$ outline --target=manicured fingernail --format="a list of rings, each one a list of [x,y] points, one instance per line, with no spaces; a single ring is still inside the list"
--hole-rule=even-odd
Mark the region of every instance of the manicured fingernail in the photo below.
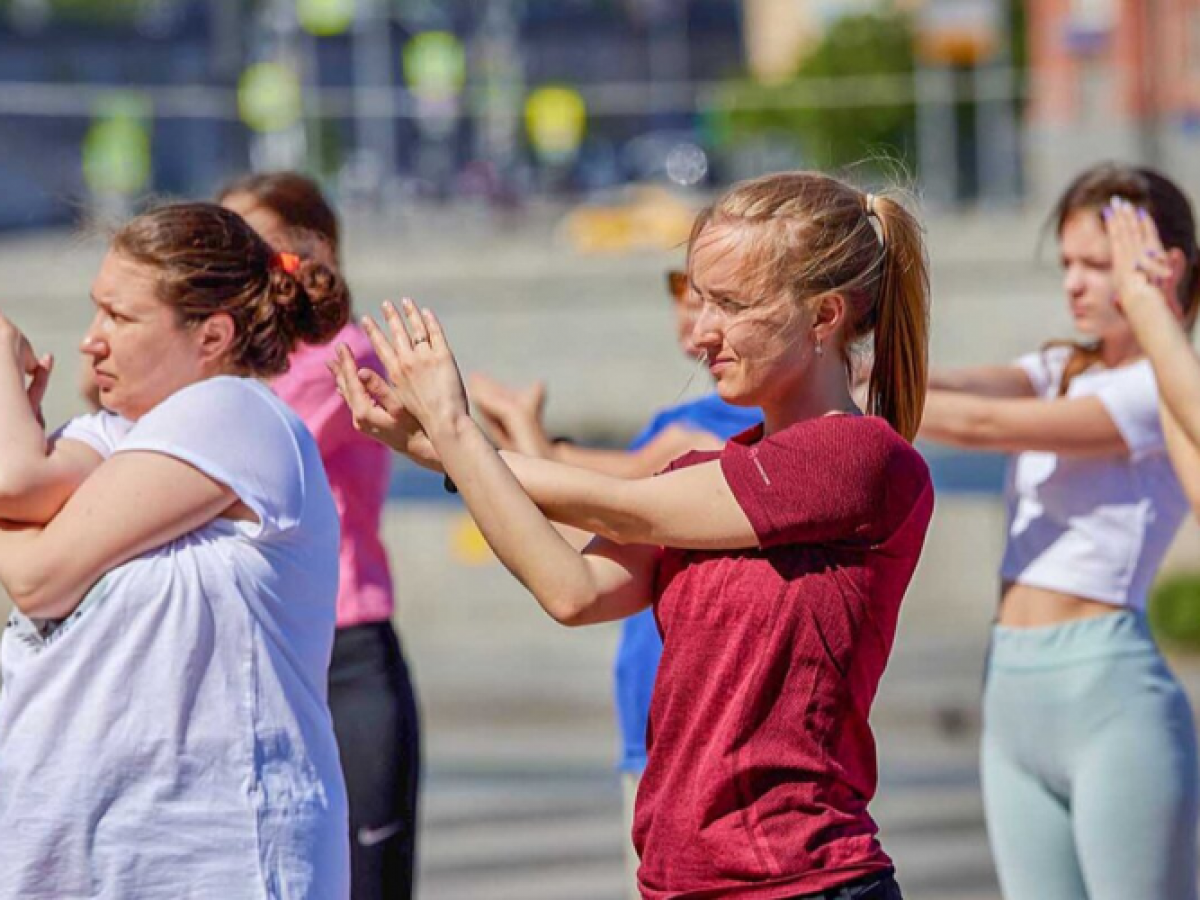
[[[1138,207],[1137,212],[1138,218],[1143,221],[1147,220],[1149,217],[1147,212],[1144,208]]]
[[[1102,220],[1107,221],[1111,218],[1115,211],[1112,206],[1106,206],[1101,211]]]

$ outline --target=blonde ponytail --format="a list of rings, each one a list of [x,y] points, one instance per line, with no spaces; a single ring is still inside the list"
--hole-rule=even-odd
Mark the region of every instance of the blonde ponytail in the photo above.
[[[920,227],[914,218],[904,207],[888,198],[867,195],[866,212],[878,220],[882,244],[874,333],[874,364],[868,388],[868,411],[885,419],[906,439],[912,442],[920,426],[927,384],[929,328],[929,280]]]

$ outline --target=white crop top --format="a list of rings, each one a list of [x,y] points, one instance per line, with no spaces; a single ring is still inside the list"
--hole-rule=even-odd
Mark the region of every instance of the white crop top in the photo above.
[[[1095,396],[1102,402],[1130,449],[1129,457],[1075,457],[1043,452],[1024,452],[1011,457],[1007,475],[1008,540],[1001,568],[1001,579],[1137,609],[1144,608],[1148,589],[1189,506],[1168,457],[1159,416],[1157,385],[1148,360],[1115,369],[1091,369],[1072,378],[1067,397]],[[1023,356],[1015,363],[1026,372],[1038,397],[1055,399],[1070,349],[1063,347]]]

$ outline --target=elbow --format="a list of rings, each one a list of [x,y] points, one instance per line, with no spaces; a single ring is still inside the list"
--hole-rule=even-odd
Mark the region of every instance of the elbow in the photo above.
[[[52,594],[47,585],[31,578],[17,577],[6,580],[5,587],[13,604],[21,613],[30,618],[56,618],[61,617],[55,606]]]
[[[560,595],[552,602],[548,602],[543,604],[546,611],[557,624],[569,628],[578,628],[592,623],[587,613],[594,606],[595,597]]]
[[[0,465],[0,504],[8,505],[19,502],[27,497],[33,485],[33,474],[18,467]]]
[[[575,628],[594,623],[593,613],[600,598],[595,585],[589,582],[575,585],[560,585],[534,592],[536,598],[543,609],[556,623],[568,628]]]
[[[47,572],[34,565],[25,565],[10,569],[4,573],[4,586],[14,606],[24,615],[31,618],[64,618],[74,611],[76,603],[68,601],[69,592]]]
[[[0,469],[0,517],[10,521],[31,524],[45,524],[57,513],[65,499],[55,500],[49,493],[40,490],[33,474],[25,471]]]

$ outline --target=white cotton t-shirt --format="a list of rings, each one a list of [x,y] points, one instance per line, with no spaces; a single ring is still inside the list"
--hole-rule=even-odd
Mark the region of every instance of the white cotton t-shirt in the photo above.
[[[340,900],[348,895],[348,829],[346,799],[326,694],[338,579],[338,519],[316,444],[299,419],[260,382],[221,376],[184,388],[153,409],[116,441],[115,452],[149,451],[182,460],[229,487],[258,516],[258,523],[219,519],[111,570],[90,590],[74,613],[50,632],[14,613],[0,648],[0,898],[204,899],[209,900]],[[77,427],[71,437],[116,425],[102,416]]]
[[[52,436],[52,440],[70,440],[85,444],[105,459],[112,455],[133,427],[134,423],[123,417],[105,410],[76,417],[70,420]]]
[[[1097,396],[1129,447],[1129,457],[1075,457],[1042,452],[1023,452],[1011,458],[1007,476],[1008,540],[1001,568],[1002,579],[1141,610],[1159,566],[1189,507],[1167,454],[1159,415],[1157,386],[1149,361],[1143,360],[1117,369],[1090,369],[1072,378],[1067,397]],[[1039,398],[1057,398],[1070,347],[1058,347],[1019,358],[1016,363],[1026,372]]]

